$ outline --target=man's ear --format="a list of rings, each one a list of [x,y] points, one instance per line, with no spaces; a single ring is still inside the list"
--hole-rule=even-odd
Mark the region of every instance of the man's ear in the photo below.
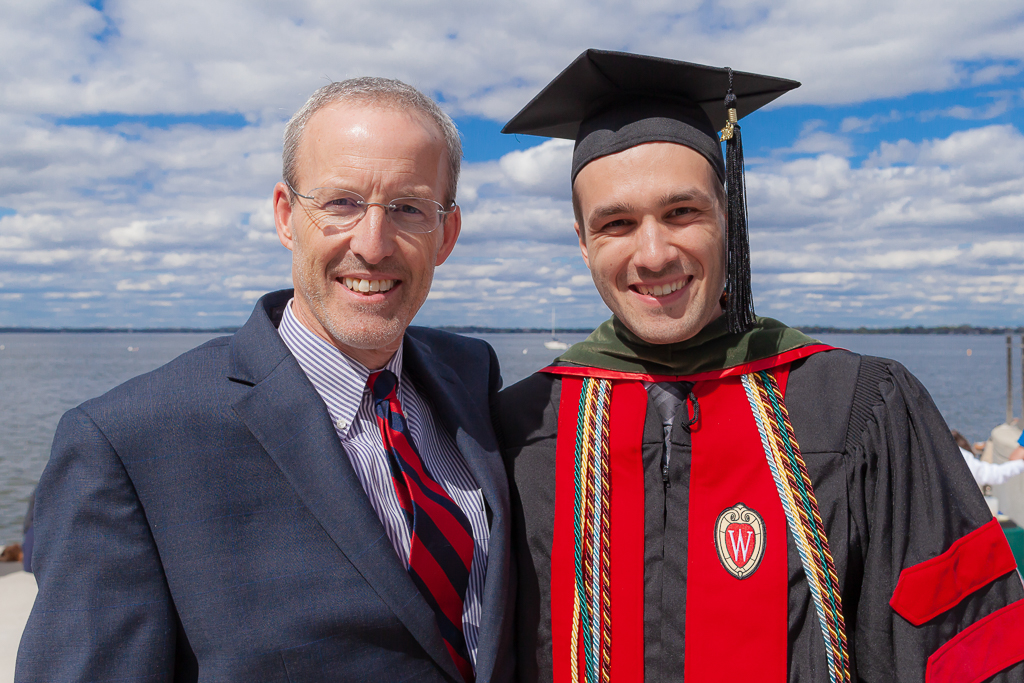
[[[291,223],[293,215],[289,189],[285,183],[280,182],[275,185],[273,196],[273,206],[275,225],[279,239],[283,246],[292,251],[294,238]]]
[[[447,215],[440,228],[442,231],[441,243],[434,266],[440,266],[450,255],[461,232],[461,209],[456,203],[453,213]]]
[[[584,233],[581,229],[579,223],[575,221],[574,228],[577,234],[579,241],[582,258],[589,269],[590,268],[588,251]]]

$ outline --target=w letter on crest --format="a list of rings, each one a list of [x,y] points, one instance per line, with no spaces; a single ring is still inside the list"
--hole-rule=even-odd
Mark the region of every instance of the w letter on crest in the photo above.
[[[715,523],[715,543],[718,556],[723,567],[734,577],[741,580],[749,577],[757,570],[764,556],[766,535],[764,522],[760,514],[739,502],[735,506],[722,510]]]

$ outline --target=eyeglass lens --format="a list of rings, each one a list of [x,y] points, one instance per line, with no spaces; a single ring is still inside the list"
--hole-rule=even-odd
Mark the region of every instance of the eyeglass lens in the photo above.
[[[317,219],[336,227],[349,227],[359,221],[365,215],[368,204],[361,196],[353,192],[335,188],[316,188],[307,195],[312,198],[312,207],[317,213]],[[430,232],[438,226],[444,213],[443,206],[433,200],[411,197],[392,199],[387,205],[369,203],[383,207],[392,222],[398,229],[413,232]]]

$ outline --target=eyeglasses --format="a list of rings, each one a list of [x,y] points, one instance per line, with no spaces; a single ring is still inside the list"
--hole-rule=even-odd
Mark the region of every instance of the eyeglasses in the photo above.
[[[386,216],[397,229],[411,233],[429,233],[436,229],[443,221],[445,216],[455,212],[455,207],[446,210],[442,204],[429,199],[413,197],[404,197],[391,200],[386,203],[368,202],[357,193],[338,188],[322,187],[311,190],[308,195],[297,192],[291,185],[287,183],[290,190],[297,196],[309,201],[312,206],[303,206],[316,223],[342,229],[349,229],[361,220],[370,206],[380,206],[384,211]]]

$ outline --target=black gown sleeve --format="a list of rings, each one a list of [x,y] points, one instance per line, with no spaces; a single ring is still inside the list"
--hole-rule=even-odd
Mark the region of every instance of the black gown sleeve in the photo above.
[[[1013,570],[965,596],[959,603],[917,626],[897,613],[889,604],[902,571],[948,552],[953,544],[992,520],[992,516],[945,423],[923,385],[895,361],[863,357],[847,434],[850,491],[860,493],[851,496],[851,520],[864,540],[863,575],[855,612],[855,629],[849,635],[857,664],[856,681],[924,681],[929,658],[941,647],[976,622],[1024,597],[1020,576]],[[1018,662],[987,680],[1024,682],[1024,665]],[[1024,625],[1018,624],[1019,639],[1024,639]]]

